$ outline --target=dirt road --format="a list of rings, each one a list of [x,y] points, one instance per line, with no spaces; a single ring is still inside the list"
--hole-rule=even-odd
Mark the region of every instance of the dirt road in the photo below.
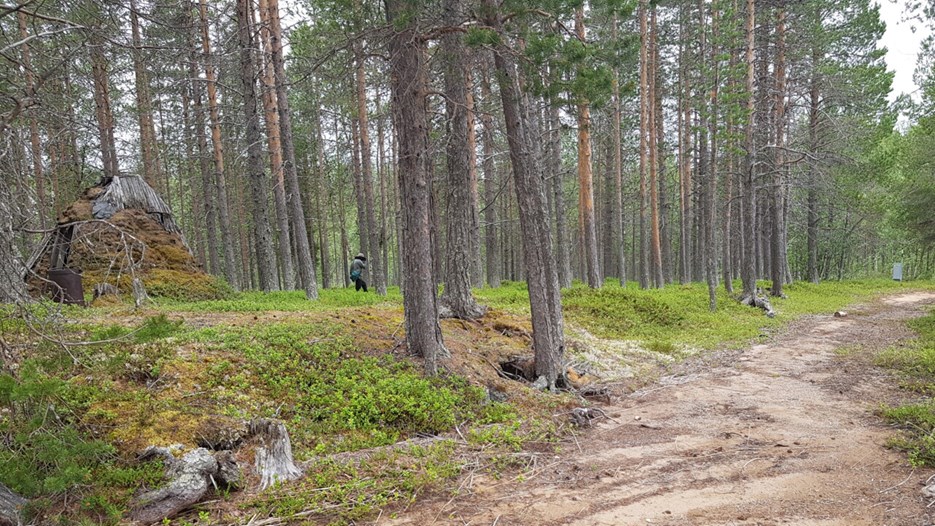
[[[535,468],[518,479],[500,480],[477,476],[467,479],[454,499],[448,493],[418,503],[390,518],[382,515],[377,524],[538,525],[770,525],[833,526],[884,525],[903,526],[932,524],[935,508],[919,491],[934,471],[909,467],[903,455],[883,447],[892,433],[872,412],[882,402],[906,395],[895,390],[892,377],[869,362],[873,352],[910,336],[904,320],[924,313],[935,300],[935,293],[906,293],[856,307],[844,319],[825,316],[802,319],[768,342],[739,351],[721,352],[686,363],[654,385],[602,407],[611,416],[562,446],[562,453],[537,460]]]

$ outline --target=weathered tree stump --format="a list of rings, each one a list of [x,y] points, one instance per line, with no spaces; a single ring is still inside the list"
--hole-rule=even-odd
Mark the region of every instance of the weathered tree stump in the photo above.
[[[740,304],[756,307],[762,309],[769,318],[773,318],[776,314],[769,301],[764,295],[754,294],[753,296],[747,295],[741,297]]]
[[[23,507],[28,502],[24,498],[18,495],[1,483],[0,484],[0,526],[22,526],[24,522],[21,512]]]
[[[261,418],[249,422],[249,435],[259,438],[260,444],[256,449],[255,468],[261,478],[260,489],[263,490],[276,483],[294,480],[300,478],[303,474],[301,469],[294,464],[290,438],[284,423],[277,420]]]
[[[137,498],[130,513],[130,519],[144,523],[153,523],[168,517],[173,517],[201,500],[211,487],[219,483],[236,487],[241,483],[241,475],[230,451],[224,451],[213,454],[205,448],[196,448],[177,460],[170,449],[150,446],[141,454],[140,459],[145,460],[157,457],[163,458],[166,465],[166,476],[170,481],[165,487],[146,493]]]

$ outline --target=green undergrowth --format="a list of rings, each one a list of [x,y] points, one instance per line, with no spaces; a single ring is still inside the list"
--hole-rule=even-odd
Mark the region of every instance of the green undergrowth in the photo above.
[[[891,440],[889,444],[906,452],[913,466],[935,466],[935,401],[931,398],[935,391],[935,310],[929,315],[909,321],[909,326],[918,333],[918,338],[910,342],[884,350],[877,356],[877,364],[895,369],[903,375],[902,385],[920,397],[916,402],[897,406],[885,406],[880,410],[883,417],[890,422],[902,427],[905,431],[902,435]]]
[[[277,311],[302,312],[327,311],[339,308],[402,303],[402,297],[398,287],[388,287],[386,296],[377,295],[373,291],[366,293],[356,291],[352,286],[347,288],[333,288],[320,290],[318,300],[308,301],[303,291],[280,291],[268,293],[256,292],[244,292],[233,294],[228,299],[190,302],[156,299],[157,308],[167,312],[254,312]]]
[[[0,440],[10,447],[0,448],[0,482],[34,500],[33,514],[42,521],[97,524],[114,523],[127,511],[130,496],[161,481],[161,468],[135,463],[135,454],[145,446],[181,443],[193,448],[209,422],[234,423],[265,415],[286,421],[297,459],[327,459],[333,454],[383,446],[411,438],[462,431],[536,419],[537,415],[520,415],[512,405],[488,400],[485,390],[454,374],[425,378],[415,361],[360,346],[354,332],[359,327],[330,320],[191,328],[178,319],[161,313],[130,327],[119,324],[70,324],[73,339],[89,342],[66,350],[49,342],[36,342],[35,350],[14,375],[0,375]],[[288,491],[310,490],[302,502],[338,503],[345,499],[336,516],[354,518],[385,502],[405,500],[461,469],[458,460],[447,458],[443,447],[414,450],[343,467],[315,464],[316,480],[330,478],[330,490],[314,489],[307,480]],[[284,493],[274,504],[254,504],[263,511],[289,513],[289,496]],[[489,434],[486,443],[508,447],[503,434]],[[525,438],[511,431],[508,438],[522,442]],[[61,507],[64,498],[81,506]],[[15,324],[4,329],[23,330]]]
[[[797,282],[783,287],[787,298],[770,298],[778,315],[772,319],[766,318],[761,310],[741,305],[720,286],[718,290],[718,310],[712,313],[708,308],[708,293],[705,284],[671,285],[662,289],[642,290],[632,281],[623,289],[616,280],[608,280],[601,289],[593,290],[578,282],[562,292],[563,312],[570,326],[584,329],[600,338],[641,341],[665,349],[675,345],[709,348],[719,345],[743,343],[762,334],[764,329],[776,328],[800,315],[829,313],[877,294],[903,289],[933,287],[933,283],[919,282],[910,285],[883,279],[828,282],[817,285],[806,282]],[[528,311],[528,294],[523,283],[507,283],[499,289],[484,288],[475,291],[480,301],[497,308],[519,312]],[[769,282],[761,282],[760,287],[768,286]],[[741,290],[739,281],[734,290]]]

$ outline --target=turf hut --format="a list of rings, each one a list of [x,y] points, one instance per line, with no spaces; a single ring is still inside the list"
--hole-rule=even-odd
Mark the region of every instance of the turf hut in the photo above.
[[[219,298],[227,294],[229,290],[224,283],[206,273],[195,259],[165,201],[140,176],[119,176],[90,188],[61,214],[53,231],[47,235],[28,263],[29,272],[26,278],[34,295],[51,292],[54,296],[59,288],[50,283],[49,277],[68,274],[69,270],[82,274],[84,291],[102,290],[114,287],[122,293],[130,292],[137,277],[150,296],[190,300]]]

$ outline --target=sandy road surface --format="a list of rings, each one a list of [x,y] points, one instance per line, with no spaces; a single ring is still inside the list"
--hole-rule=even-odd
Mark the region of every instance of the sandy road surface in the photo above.
[[[884,525],[904,526],[932,524],[935,510],[919,491],[933,470],[912,470],[901,454],[882,447],[891,433],[872,412],[881,402],[899,396],[886,372],[870,365],[866,349],[880,349],[910,335],[903,321],[922,314],[935,302],[935,293],[904,293],[856,307],[844,319],[825,316],[803,318],[771,341],[739,351],[723,352],[684,364],[675,374],[602,408],[613,417],[580,434],[551,459],[540,460],[524,482],[474,476],[453,499],[445,495],[419,502],[389,519],[383,515],[377,524],[538,525],[770,525],[833,526]],[[836,349],[857,349],[865,349],[844,357]]]

